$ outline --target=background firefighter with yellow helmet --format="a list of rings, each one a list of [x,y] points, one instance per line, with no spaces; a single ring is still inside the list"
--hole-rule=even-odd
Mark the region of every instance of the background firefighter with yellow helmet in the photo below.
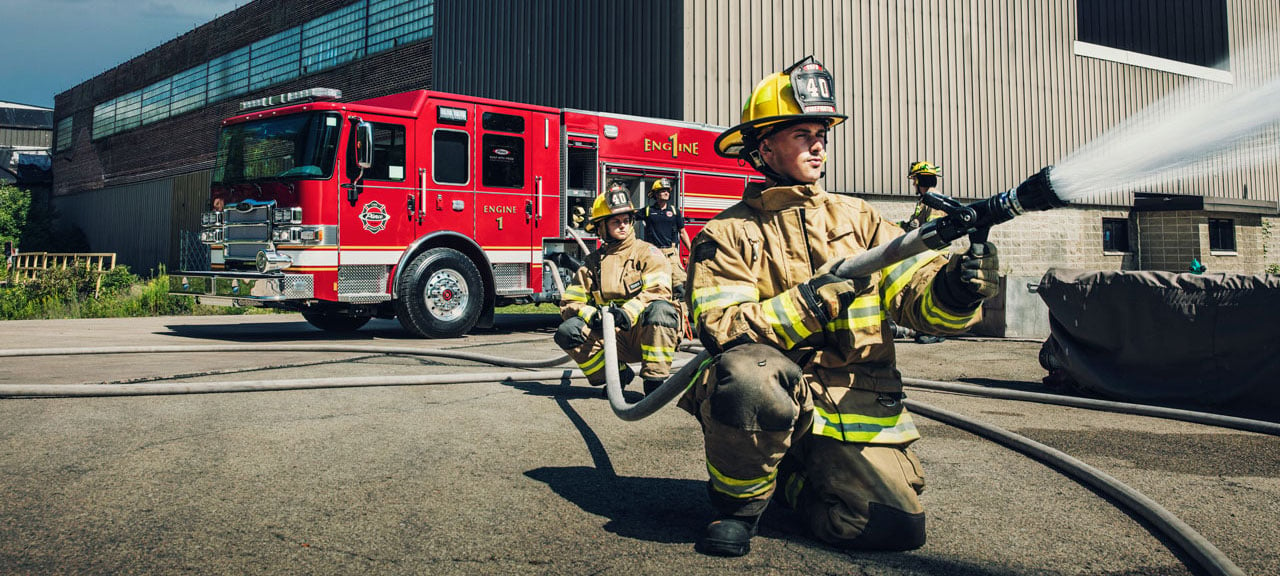
[[[694,240],[689,267],[690,305],[699,338],[714,358],[681,399],[680,406],[698,417],[704,434],[709,497],[718,514],[697,546],[704,553],[732,556],[747,554],[761,514],[772,499],[792,508],[812,536],[836,546],[859,549],[906,550],[924,545],[924,510],[917,496],[924,486],[921,464],[909,447],[920,435],[905,408],[888,320],[933,333],[961,333],[978,321],[981,301],[995,293],[997,264],[994,247],[987,245],[986,257],[926,252],[861,279],[847,280],[830,273],[842,260],[904,233],[860,198],[826,193],[817,183],[825,171],[827,130],[846,119],[837,112],[832,76],[811,56],[759,83],[742,109],[742,123],[722,133],[715,143],[719,154],[747,161],[768,178],[764,184],[748,183],[741,201],[712,219]]]
[[[908,176],[917,195],[920,199],[916,204],[911,217],[899,224],[904,230],[909,231],[920,227],[929,221],[941,215],[940,211],[935,210],[923,203],[923,196],[937,186],[938,180],[942,175],[941,168],[927,161],[916,161],[909,165]]]
[[[649,188],[649,203],[639,214],[640,220],[644,223],[643,232],[644,240],[658,247],[671,263],[673,272],[673,290],[677,299],[683,299],[686,270],[681,259],[680,246],[689,249],[690,240],[684,228],[684,219],[682,213],[675,207],[673,186],[670,178],[657,178]]]
[[[577,270],[574,283],[566,287],[560,303],[562,321],[553,339],[582,369],[591,385],[602,386],[605,382],[605,360],[600,306],[609,304],[617,335],[617,351],[620,362],[641,362],[646,394],[667,378],[679,339],[679,315],[672,301],[671,265],[656,247],[635,237],[631,221],[635,214],[626,186],[614,184],[593,203],[589,229],[594,229],[604,245],[587,256],[585,264]],[[624,387],[635,375],[630,367],[624,364],[618,366]]]

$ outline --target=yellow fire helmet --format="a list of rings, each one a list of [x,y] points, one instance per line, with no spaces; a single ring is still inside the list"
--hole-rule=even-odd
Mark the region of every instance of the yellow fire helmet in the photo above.
[[[810,55],[784,70],[770,75],[759,82],[743,106],[740,123],[720,134],[715,142],[716,153],[729,158],[739,158],[753,149],[756,142],[767,134],[767,128],[796,120],[814,120],[823,122],[832,127],[844,121],[848,116],[837,113],[834,81],[831,73]]]
[[[662,190],[672,191],[673,187],[670,179],[666,178],[659,178],[653,182],[649,192],[651,196],[656,194]]]
[[[929,176],[941,177],[941,166],[936,166],[927,161],[916,161],[909,165],[908,177],[913,178],[924,175]]]
[[[626,186],[620,183],[612,183],[607,192],[598,196],[593,203],[590,221],[585,229],[592,230],[604,219],[614,215],[634,213],[635,209],[629,200],[630,193]]]

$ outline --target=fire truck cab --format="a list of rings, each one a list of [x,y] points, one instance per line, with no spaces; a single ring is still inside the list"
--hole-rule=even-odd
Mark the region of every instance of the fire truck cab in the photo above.
[[[298,311],[314,326],[333,331],[357,330],[372,318],[397,318],[405,329],[424,337],[457,337],[477,326],[492,326],[495,308],[511,304],[555,302],[597,240],[582,229],[594,198],[606,183],[621,181],[631,189],[636,207],[646,206],[648,187],[659,177],[676,183],[675,199],[693,233],[708,219],[739,199],[745,183],[756,174],[744,165],[715,155],[712,143],[721,129],[701,124],[554,108],[429,91],[414,91],[344,104],[337,90],[312,89],[241,103],[242,114],[222,122],[208,211],[201,214],[200,242],[208,248],[208,261],[171,275],[171,293],[195,296],[200,303],[233,306],[263,306]]]

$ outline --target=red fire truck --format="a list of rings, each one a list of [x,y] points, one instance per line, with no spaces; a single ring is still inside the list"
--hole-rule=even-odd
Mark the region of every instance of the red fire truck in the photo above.
[[[208,211],[202,214],[199,238],[209,249],[208,268],[172,274],[171,292],[195,296],[201,303],[231,306],[263,306],[298,311],[314,326],[333,331],[357,330],[372,318],[398,318],[405,329],[424,337],[455,337],[492,324],[495,306],[555,301],[595,240],[581,228],[602,185],[620,180],[629,186],[635,206],[645,206],[648,188],[656,178],[669,178],[675,185],[675,197],[693,233],[719,211],[737,201],[747,180],[759,176],[747,166],[715,155],[713,143],[719,128],[702,124],[537,106],[430,91],[414,91],[354,102],[340,102],[341,94],[333,89],[310,89],[241,103],[242,114],[222,122]]]

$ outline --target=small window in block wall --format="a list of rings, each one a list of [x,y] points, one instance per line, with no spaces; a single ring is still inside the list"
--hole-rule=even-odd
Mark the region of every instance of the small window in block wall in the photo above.
[[[1109,218],[1104,218],[1102,227],[1103,239],[1103,249],[1107,252],[1129,252],[1129,246],[1128,223],[1127,219]]]
[[[1236,251],[1236,246],[1234,230],[1234,221],[1230,219],[1220,219],[1210,218],[1208,221],[1209,243],[1211,251],[1217,251],[1232,252]]]

